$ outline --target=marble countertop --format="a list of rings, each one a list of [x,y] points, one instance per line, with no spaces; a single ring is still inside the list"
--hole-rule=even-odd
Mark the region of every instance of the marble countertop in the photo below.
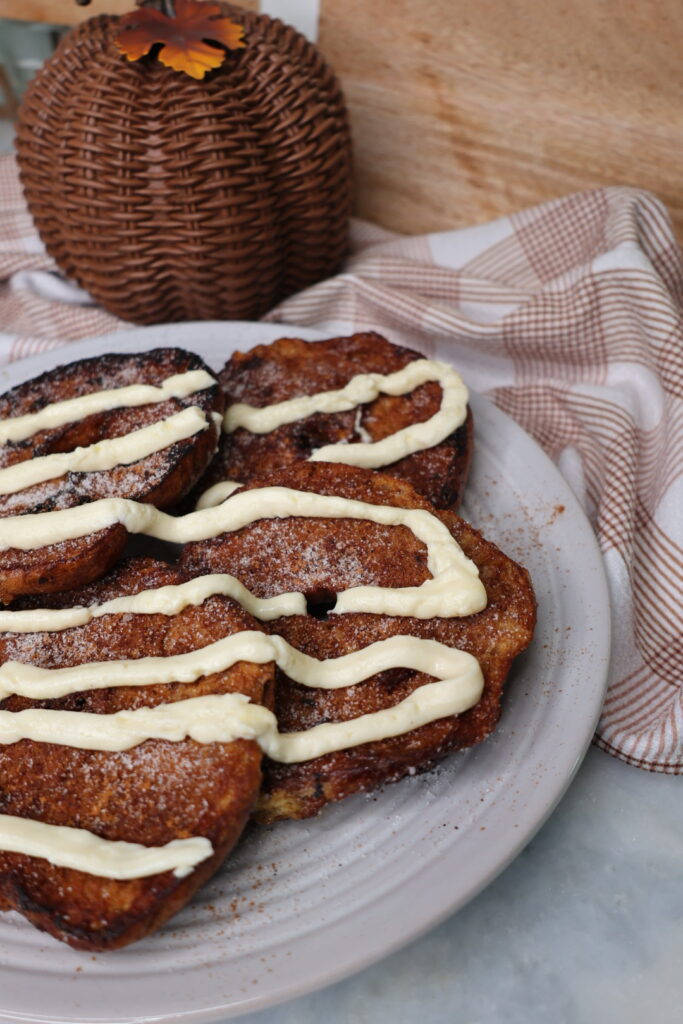
[[[251,1024],[474,1024],[669,1024],[683,1021],[683,803],[680,778],[644,773],[591,748],[571,787],[547,823],[515,861],[481,895],[439,927],[382,962],[334,986],[283,1005],[239,1018]]]

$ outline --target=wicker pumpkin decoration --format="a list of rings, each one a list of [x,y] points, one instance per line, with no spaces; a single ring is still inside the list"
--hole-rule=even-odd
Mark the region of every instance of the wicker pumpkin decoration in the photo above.
[[[30,85],[20,113],[17,148],[21,178],[31,214],[47,250],[61,269],[114,315],[141,324],[180,320],[257,318],[284,297],[336,271],[345,252],[351,199],[350,137],[344,99],[334,75],[315,46],[282,22],[222,3],[222,11],[244,27],[246,48],[228,53],[224,64],[199,81],[170,69],[150,57],[127,62],[115,44],[117,17],[95,16],[69,33]]]

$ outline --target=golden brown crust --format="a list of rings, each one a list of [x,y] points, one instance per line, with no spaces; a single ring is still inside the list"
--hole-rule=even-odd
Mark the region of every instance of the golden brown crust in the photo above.
[[[85,537],[29,551],[9,549],[0,552],[0,604],[10,604],[18,594],[49,594],[88,583],[105,573],[118,561],[126,546],[127,530],[118,523]]]
[[[185,904],[233,848],[254,808],[259,822],[312,816],[329,803],[427,769],[449,753],[483,741],[498,721],[503,686],[513,659],[530,643],[535,621],[535,602],[528,574],[451,511],[436,512],[480,570],[490,600],[485,611],[467,618],[422,620],[367,614],[328,615],[338,591],[366,583],[390,587],[418,585],[429,577],[425,548],[408,529],[353,520],[295,519],[261,521],[234,533],[185,547],[179,568],[148,559],[131,559],[99,582],[90,582],[117,562],[126,542],[126,530],[118,524],[84,538],[32,552],[0,551],[0,602],[25,594],[14,607],[60,607],[97,602],[210,572],[230,572],[260,597],[299,589],[307,596],[310,615],[279,618],[264,628],[318,659],[336,657],[390,636],[408,633],[467,650],[479,660],[485,677],[484,698],[470,711],[431,723],[398,738],[369,743],[290,767],[266,760],[261,795],[261,755],[256,743],[208,744],[149,741],[125,753],[102,753],[25,741],[0,749],[0,812],[84,828],[103,837],[159,845],[179,837],[202,834],[211,840],[215,853],[182,881],[169,872],[146,879],[111,881],[56,867],[41,859],[0,852],[0,909],[17,909],[36,926],[79,949],[116,949],[149,934]],[[377,472],[302,460],[323,444],[357,440],[358,412],[310,417],[260,438],[241,430],[226,441],[201,488],[226,476],[249,480],[249,486],[279,485],[400,507],[432,509],[458,502],[470,464],[472,419],[441,444]],[[30,706],[108,713],[211,693],[239,691],[276,710],[282,732],[306,729],[325,721],[343,721],[396,704],[432,677],[402,669],[387,670],[354,687],[329,692],[301,687],[272,666],[241,665],[191,684],[97,690],[46,702],[10,697],[0,707],[14,712]],[[242,629],[264,629],[228,598],[214,597],[175,616],[109,616],[58,634],[0,634],[0,662],[13,659],[48,667],[185,652]],[[371,333],[313,344],[289,338],[234,356],[220,377],[230,399],[260,405],[342,386],[358,372],[392,372],[419,356]],[[114,493],[163,506],[175,504],[192,486],[210,456],[215,437],[213,429],[126,469],[64,478],[0,500],[0,516],[72,506]],[[182,350],[159,350],[140,356],[106,356],[61,367],[0,397],[0,419],[91,390],[140,382],[158,384],[170,374],[205,365]],[[102,414],[0,449],[0,465],[125,433],[191,405],[221,412],[223,400],[216,387],[184,400]],[[381,397],[360,412],[362,426],[376,440],[436,413],[442,392],[432,382],[401,398]]]
[[[295,397],[343,388],[358,373],[391,373],[424,356],[417,352],[392,344],[376,333],[370,332],[316,342],[284,337],[268,345],[258,345],[247,353],[235,352],[219,376],[228,403],[243,402],[259,407]],[[267,478],[269,474],[308,457],[314,449],[330,444],[361,441],[358,425],[376,442],[412,424],[429,419],[441,406],[441,387],[432,381],[403,396],[383,395],[357,410],[332,414],[318,413],[260,436],[241,428],[222,439],[217,454],[200,486],[204,489],[226,478],[243,482]],[[407,481],[436,507],[458,507],[466,481],[472,452],[472,418],[469,410],[466,423],[440,444],[397,461],[380,471]]]
[[[189,740],[177,743],[151,740],[123,753],[89,751],[25,740],[0,749],[0,813],[28,817],[54,824],[85,828],[106,839],[161,845],[177,838],[196,835],[209,837],[215,854],[182,881],[169,872],[132,881],[112,881],[52,865],[42,859],[0,852],[0,908],[19,910],[38,927],[82,950],[116,949],[149,933],[183,905],[220,864],[241,834],[259,790],[261,753],[256,742],[241,740],[228,744],[202,744]],[[14,659],[45,667],[59,667],[87,662],[183,653],[243,629],[259,629],[258,624],[230,599],[218,596],[175,615],[110,615],[59,633],[0,634],[0,660]],[[200,679],[195,683],[95,690],[48,701],[31,702],[15,696],[5,700],[0,707],[14,711],[30,706],[107,713],[207,694],[237,691],[248,694],[253,701],[273,706],[273,667],[239,663],[228,671]],[[178,569],[149,559],[138,559],[122,564],[114,574],[74,593],[24,600],[22,606],[66,607],[93,603],[188,579]]]
[[[352,520],[296,519],[261,521],[234,533],[185,547],[181,562],[191,571],[233,572],[260,597],[292,589],[306,593],[312,615],[283,617],[267,625],[299,650],[320,659],[340,656],[392,635],[407,634],[432,639],[471,652],[481,664],[486,681],[481,703],[463,714],[434,722],[401,737],[367,744],[292,766],[266,761],[264,785],[256,814],[260,821],[307,817],[318,812],[327,802],[401,778],[412,769],[423,770],[451,752],[483,741],[498,721],[503,685],[512,661],[530,642],[535,622],[535,601],[528,573],[451,511],[436,513],[478,567],[488,595],[488,607],[481,613],[461,619],[418,619],[356,613],[325,615],[340,590],[359,585],[414,586],[429,578],[425,548],[408,529]],[[352,687],[330,691],[301,687],[281,672],[277,672],[276,711],[282,732],[305,729],[325,721],[341,721],[394,705],[432,677],[396,668]],[[406,482],[379,473],[320,463],[301,463],[268,477],[267,483],[407,508],[431,508]]]
[[[100,472],[72,473],[25,489],[13,495],[0,495],[0,517],[65,509],[102,498],[124,497],[165,508],[175,504],[188,492],[205,469],[215,449],[217,429],[213,421],[207,429],[131,465]],[[123,387],[136,383],[159,385],[171,375],[208,368],[198,356],[180,349],[159,349],[141,354],[109,354],[64,365],[20,385],[0,396],[0,419],[36,412],[50,403],[70,399],[92,391]],[[0,602],[7,603],[20,594],[53,592],[86,583],[106,572],[122,553],[127,531],[118,525],[80,539],[28,552],[14,550],[0,551]],[[207,413],[224,411],[222,390],[216,385],[183,399],[172,399],[152,405],[109,410],[60,427],[43,431],[21,442],[0,444],[0,468],[33,458],[92,444],[100,440],[123,435],[195,405]]]

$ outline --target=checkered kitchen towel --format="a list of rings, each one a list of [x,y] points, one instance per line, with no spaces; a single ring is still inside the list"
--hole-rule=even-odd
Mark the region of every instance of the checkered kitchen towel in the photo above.
[[[480,227],[410,238],[396,236],[367,225],[355,225],[354,252],[343,273],[285,301],[266,319],[322,327],[333,333],[374,327],[431,355],[452,354],[473,387],[485,393],[535,437],[568,478],[597,531],[611,588],[615,636],[611,679],[597,737],[598,745],[633,765],[671,774],[683,773],[683,263],[666,211],[650,194],[616,187],[573,195]],[[0,361],[8,361],[73,340],[127,326],[87,302],[86,296],[60,279],[41,249],[25,210],[11,157],[0,159],[0,333]]]

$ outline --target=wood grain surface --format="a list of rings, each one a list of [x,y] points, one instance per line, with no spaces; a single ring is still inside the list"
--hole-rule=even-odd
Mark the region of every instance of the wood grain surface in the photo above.
[[[683,6],[679,0],[571,0],[543,3],[533,0],[434,0],[418,3],[403,0],[322,0],[319,43],[342,79],[351,108],[356,151],[358,214],[398,230],[412,232],[472,224],[572,191],[599,185],[626,184],[651,189],[667,203],[683,237],[683,176],[679,167],[683,140]]]
[[[568,192],[598,185],[627,184],[652,190],[670,207],[679,235],[683,238],[683,176],[679,168],[683,141],[683,6],[680,0],[549,0],[417,0],[320,0],[319,44],[341,79],[349,101],[355,140],[358,214],[399,231],[414,232],[443,229],[482,221]],[[29,19],[66,22],[104,11],[130,10],[134,0],[95,0],[89,8],[80,8],[71,0],[0,0],[0,16],[10,16],[9,8]],[[244,4],[257,9],[257,0]]]

